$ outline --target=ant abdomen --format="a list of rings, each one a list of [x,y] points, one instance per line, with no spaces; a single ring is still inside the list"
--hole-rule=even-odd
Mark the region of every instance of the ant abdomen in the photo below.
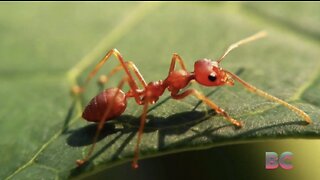
[[[100,93],[91,100],[83,112],[82,117],[88,121],[95,122],[103,121],[102,120],[105,115],[105,117],[104,121],[106,121],[119,116],[125,111],[127,104],[126,96],[124,92],[121,89],[117,88],[109,88]],[[110,112],[105,112],[108,111]]]

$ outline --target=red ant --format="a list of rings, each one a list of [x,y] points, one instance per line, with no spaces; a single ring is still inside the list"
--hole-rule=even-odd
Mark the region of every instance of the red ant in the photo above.
[[[193,72],[188,72],[181,57],[174,52],[168,74],[165,80],[154,81],[147,84],[134,63],[130,61],[125,61],[119,51],[115,49],[110,50],[100,62],[95,67],[90,73],[86,79],[83,87],[75,86],[72,91],[76,94],[83,92],[84,88],[106,61],[113,55],[119,60],[120,64],[116,67],[106,76],[100,76],[100,83],[104,84],[113,75],[118,71],[124,69],[126,76],[120,82],[118,87],[106,89],[91,100],[83,112],[82,117],[88,121],[99,123],[97,127],[97,131],[90,149],[85,158],[81,160],[76,160],[79,166],[86,162],[92,153],[99,135],[106,121],[118,117],[125,111],[128,98],[134,98],[138,105],[143,105],[143,111],[141,117],[136,146],[135,145],[134,158],[132,164],[132,168],[138,168],[139,147],[146,119],[146,114],[148,109],[148,105],[156,103],[159,98],[167,88],[171,93],[172,99],[182,99],[187,96],[192,95],[204,102],[231,123],[237,127],[242,127],[241,122],[232,118],[221,108],[197,90],[193,89],[189,89],[182,92],[180,91],[184,88],[193,80],[204,86],[218,86],[227,85],[234,86],[234,80],[239,82],[247,89],[252,92],[283,105],[294,112],[303,117],[308,124],[312,122],[310,117],[303,111],[292,105],[253,86],[241,79],[236,75],[228,71],[221,68],[219,64],[229,52],[241,45],[261,38],[266,36],[266,32],[260,32],[249,37],[239,41],[229,46],[222,56],[215,61],[208,59],[200,59],[195,62]],[[126,93],[121,90],[125,82],[129,84],[130,90]],[[139,83],[144,87],[139,89],[136,81],[133,77],[132,71],[137,78]],[[180,65],[181,69],[175,71],[175,65],[177,61]]]

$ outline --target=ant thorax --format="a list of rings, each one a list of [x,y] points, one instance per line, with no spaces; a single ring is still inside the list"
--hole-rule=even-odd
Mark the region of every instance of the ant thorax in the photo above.
[[[149,102],[149,103],[154,104],[164,92],[165,90],[165,86],[164,88],[163,81],[161,80],[157,81],[155,81],[148,83],[145,89],[145,96],[142,98],[147,98]]]
[[[189,72],[185,70],[179,69],[181,70],[178,70],[172,71],[164,81],[164,86],[167,87],[170,92],[177,92],[182,89],[186,87],[189,83],[190,81],[194,79],[194,73]]]

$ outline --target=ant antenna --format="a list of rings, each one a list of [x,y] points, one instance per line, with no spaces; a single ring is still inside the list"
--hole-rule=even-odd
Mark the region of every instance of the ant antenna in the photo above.
[[[312,121],[310,117],[303,111],[292,105],[282,100],[267,93],[253,86],[246,82],[236,75],[228,71],[224,71],[228,74],[233,78],[239,82],[247,89],[253,93],[255,93],[270,100],[278,103],[286,107],[292,111],[296,113],[305,119],[306,123],[310,124]]]
[[[261,31],[251,36],[241,40],[235,43],[231,44],[220,58],[218,58],[217,62],[220,63],[225,57],[229,52],[238,47],[241,45],[251,42],[264,37],[267,35],[267,32],[263,31]]]

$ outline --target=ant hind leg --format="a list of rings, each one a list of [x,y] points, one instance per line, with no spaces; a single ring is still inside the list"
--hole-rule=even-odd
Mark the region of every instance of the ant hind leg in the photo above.
[[[85,89],[85,87],[96,74],[109,58],[113,55],[117,58],[120,63],[120,65],[125,71],[127,76],[128,76],[130,83],[130,85],[129,83],[131,89],[138,89],[138,87],[131,73],[130,72],[129,68],[126,63],[119,51],[117,49],[113,49],[109,51],[108,52],[105,56],[94,68],[89,74],[86,78],[84,84],[81,86],[75,85],[77,86],[72,87],[72,93],[76,95],[82,93]],[[117,69],[121,70],[120,69],[122,68],[117,67],[113,70],[115,71],[114,73],[118,71]]]
[[[138,132],[138,137],[134,152],[134,158],[132,162],[132,168],[136,169],[137,168],[138,168],[139,151],[139,149],[144,128],[146,120],[146,117],[148,109],[148,101],[147,97],[144,101],[144,105],[143,110],[140,121],[140,126]]]

